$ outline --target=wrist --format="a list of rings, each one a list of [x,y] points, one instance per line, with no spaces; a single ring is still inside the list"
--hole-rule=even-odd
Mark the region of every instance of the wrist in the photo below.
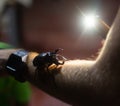
[[[4,76],[8,75],[8,74],[5,68],[6,63],[10,55],[11,54],[19,49],[1,49],[0,52],[0,76]]]
[[[34,58],[39,54],[36,52],[29,52],[26,60],[26,63],[28,67],[28,72],[26,74],[28,75],[26,75],[29,81],[29,78],[34,77],[36,67],[33,65],[33,62]]]
[[[0,50],[0,58],[3,59],[8,60],[9,56],[13,53],[21,49],[2,49],[4,50]]]

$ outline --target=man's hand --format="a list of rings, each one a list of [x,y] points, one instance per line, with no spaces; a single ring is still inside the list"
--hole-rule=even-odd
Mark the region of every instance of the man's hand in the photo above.
[[[18,49],[4,49],[0,50],[0,77],[4,77],[8,75],[8,71],[7,73],[5,69],[6,62],[10,54],[16,51]]]

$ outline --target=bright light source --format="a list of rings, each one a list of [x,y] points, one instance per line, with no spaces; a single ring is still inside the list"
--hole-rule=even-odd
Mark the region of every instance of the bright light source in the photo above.
[[[89,14],[91,15],[87,15],[82,18],[84,18],[83,22],[84,26],[88,29],[95,28],[97,23],[97,17],[99,17],[93,14]]]

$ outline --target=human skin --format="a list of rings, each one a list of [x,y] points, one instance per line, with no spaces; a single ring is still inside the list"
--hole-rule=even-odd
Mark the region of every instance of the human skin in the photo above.
[[[79,106],[86,106],[90,105],[95,106],[119,106],[120,104],[120,61],[119,57],[120,53],[120,7],[117,14],[117,15],[110,30],[108,34],[104,45],[99,55],[96,60],[71,60],[65,61],[64,65],[60,65],[51,70],[47,70],[49,71],[47,72],[43,69],[36,70],[36,67],[34,67],[32,62],[34,58],[34,57],[38,55],[38,53],[34,52],[30,52],[27,59],[28,70],[25,72],[24,76],[26,80],[33,84],[40,89],[49,94],[63,101],[72,105]],[[16,51],[16,49],[12,49],[8,50],[0,50],[0,58],[3,59],[7,60],[10,54]],[[6,66],[2,64],[2,70]],[[44,76],[40,73],[43,72]]]

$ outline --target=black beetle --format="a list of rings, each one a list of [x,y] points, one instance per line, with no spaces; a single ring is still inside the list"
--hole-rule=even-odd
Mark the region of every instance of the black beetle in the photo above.
[[[33,61],[33,65],[37,67],[46,66],[48,67],[53,64],[53,63],[57,65],[61,65],[64,64],[64,59],[63,61],[64,57],[56,53],[60,50],[62,49],[57,49],[53,52],[49,52],[41,53],[37,56],[35,58]],[[58,56],[62,57],[62,62],[59,62]]]

